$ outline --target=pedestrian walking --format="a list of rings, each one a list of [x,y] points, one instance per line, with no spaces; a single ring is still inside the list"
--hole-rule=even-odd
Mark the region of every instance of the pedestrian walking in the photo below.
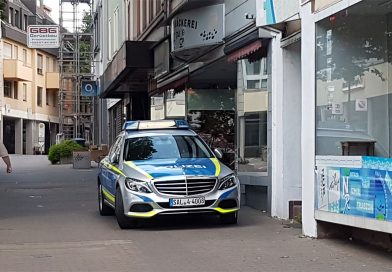
[[[0,157],[2,158],[6,165],[7,166],[6,171],[7,173],[11,173],[12,171],[11,162],[9,157],[8,152],[6,148],[3,143],[4,142],[0,142]]]

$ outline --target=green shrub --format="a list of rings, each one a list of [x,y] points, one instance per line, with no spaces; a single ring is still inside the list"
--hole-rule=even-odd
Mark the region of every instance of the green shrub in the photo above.
[[[60,162],[60,159],[66,157],[71,156],[73,151],[79,151],[86,150],[86,148],[80,145],[74,141],[72,140],[67,140],[63,142],[62,143],[53,145],[49,149],[48,157],[49,161],[53,164]]]

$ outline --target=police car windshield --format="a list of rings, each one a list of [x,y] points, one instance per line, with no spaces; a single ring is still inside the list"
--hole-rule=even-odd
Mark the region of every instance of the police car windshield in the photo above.
[[[212,158],[213,156],[211,152],[201,140],[197,136],[165,135],[158,136],[140,137],[126,139],[124,147],[124,160],[127,161],[145,160],[156,159],[168,159],[191,158]]]

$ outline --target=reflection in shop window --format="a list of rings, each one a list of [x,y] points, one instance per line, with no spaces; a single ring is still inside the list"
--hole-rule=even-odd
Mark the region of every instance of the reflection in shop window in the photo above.
[[[238,91],[238,100],[244,102],[237,105],[239,125],[238,148],[238,171],[243,172],[267,172],[268,164],[267,129],[268,95],[267,88],[268,76],[267,72],[266,59],[262,59],[251,63],[247,60],[241,60],[241,69],[243,76],[243,88]]]
[[[165,118],[164,109],[164,98],[163,94],[158,94],[151,97],[151,120],[160,120]]]
[[[169,89],[165,94],[166,118],[174,119],[178,118],[179,119],[184,119],[185,117],[185,90],[177,91],[173,89]]]
[[[389,77],[391,70],[391,45],[392,37],[386,34],[392,31],[391,8],[380,9],[376,8],[371,12],[360,5],[356,5],[342,12],[318,22],[316,28],[316,151],[316,155],[342,155],[342,142],[348,141],[375,142],[375,156],[391,157],[391,112],[392,108]],[[352,155],[367,155],[360,152]]]

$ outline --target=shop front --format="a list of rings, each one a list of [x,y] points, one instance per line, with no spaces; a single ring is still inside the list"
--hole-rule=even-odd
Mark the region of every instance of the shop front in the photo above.
[[[306,218],[304,228],[306,234],[317,235],[317,223],[328,222],[387,233],[392,233],[392,161],[391,157],[392,145],[392,107],[391,84],[392,20],[392,2],[363,0],[353,5],[347,1],[338,2],[333,8],[318,13],[308,14],[308,20],[314,19],[314,51],[315,55],[314,78],[314,141],[314,163],[315,175],[310,179],[310,169],[307,169],[304,178],[307,187],[313,183],[314,193],[313,197],[314,213],[309,206],[305,208]],[[303,169],[313,166],[309,158],[303,163]],[[307,132],[311,132],[312,126],[306,125]],[[311,121],[312,118],[305,117],[304,122]],[[305,87],[310,93],[313,89]]]

